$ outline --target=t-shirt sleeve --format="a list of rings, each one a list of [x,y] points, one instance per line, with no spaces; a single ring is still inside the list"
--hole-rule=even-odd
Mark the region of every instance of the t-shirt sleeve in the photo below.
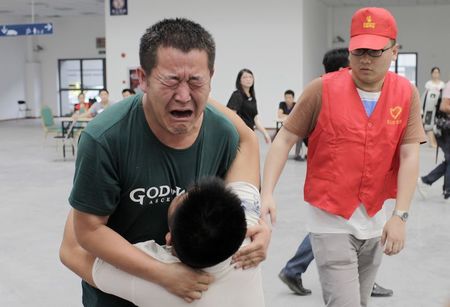
[[[120,188],[119,184],[118,173],[115,167],[111,153],[106,151],[103,145],[94,139],[88,133],[83,132],[79,140],[73,187],[69,198],[69,202],[73,208],[83,212],[101,216],[106,216],[113,213],[120,200]]]
[[[233,110],[237,111],[241,109],[242,103],[242,99],[241,94],[237,91],[235,91],[231,96],[227,104],[227,107]]]
[[[303,138],[308,136],[314,129],[319,115],[322,103],[322,80],[318,78],[307,85],[302,94],[299,98],[292,111],[284,122],[283,126],[289,131]]]
[[[410,110],[408,121],[405,133],[401,144],[422,143],[426,143],[426,136],[423,127],[420,112],[420,96],[416,87],[412,86],[413,94],[412,94]]]
[[[280,102],[278,108],[279,110],[280,108],[283,112],[284,114],[284,107],[283,106],[284,102]]]

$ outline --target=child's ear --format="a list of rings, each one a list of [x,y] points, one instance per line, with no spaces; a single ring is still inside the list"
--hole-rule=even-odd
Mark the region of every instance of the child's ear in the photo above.
[[[166,244],[168,246],[172,245],[171,244],[171,233],[169,232],[167,232],[165,236]]]

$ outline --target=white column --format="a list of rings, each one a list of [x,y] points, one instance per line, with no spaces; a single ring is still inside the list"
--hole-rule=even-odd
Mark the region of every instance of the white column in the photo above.
[[[27,103],[27,107],[31,110],[27,112],[27,116],[38,117],[40,116],[40,110],[42,101],[41,63],[37,59],[34,51],[33,50],[36,41],[36,37],[28,36],[27,39],[27,57],[25,67],[25,99]]]

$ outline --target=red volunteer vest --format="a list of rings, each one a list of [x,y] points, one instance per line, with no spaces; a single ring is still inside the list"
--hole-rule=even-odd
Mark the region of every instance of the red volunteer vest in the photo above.
[[[409,113],[412,94],[412,87],[408,80],[390,72],[385,77],[380,97],[372,114],[368,117],[348,68],[340,71],[322,76],[322,105],[316,126],[309,138],[306,180],[304,190],[304,200],[316,207],[336,215],[349,219],[358,206],[362,203],[370,217],[374,216],[381,208],[386,199],[396,197],[397,187],[397,178],[399,167],[399,151],[402,138],[406,129]]]

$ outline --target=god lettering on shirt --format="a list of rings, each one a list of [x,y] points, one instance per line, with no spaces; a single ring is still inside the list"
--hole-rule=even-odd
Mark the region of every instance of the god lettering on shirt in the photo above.
[[[141,205],[145,205],[160,204],[170,203],[172,199],[176,196],[185,192],[185,189],[179,187],[175,187],[174,189],[167,185],[161,185],[161,186],[145,188],[137,188],[131,191],[129,195],[130,200]]]

